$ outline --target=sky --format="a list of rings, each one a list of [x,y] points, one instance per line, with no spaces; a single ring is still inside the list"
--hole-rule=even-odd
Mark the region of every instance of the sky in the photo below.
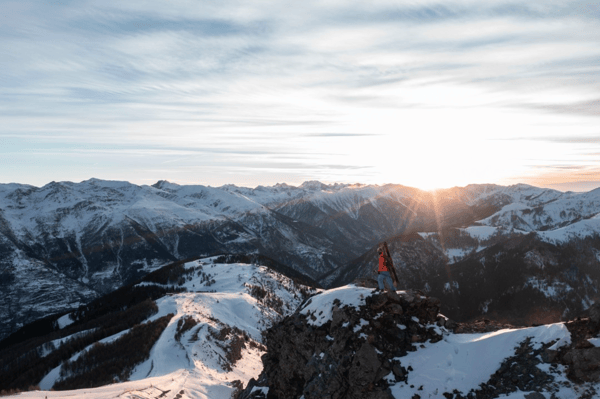
[[[151,185],[160,179],[182,184],[258,186],[285,182],[294,185],[307,181],[376,184],[394,183],[426,189],[481,183],[510,184],[523,183],[562,190],[587,191],[600,186],[600,4],[596,1],[468,1],[308,0],[298,1],[119,1],[3,0],[0,15],[0,183],[16,182],[41,186],[52,181],[82,181],[93,177]]]

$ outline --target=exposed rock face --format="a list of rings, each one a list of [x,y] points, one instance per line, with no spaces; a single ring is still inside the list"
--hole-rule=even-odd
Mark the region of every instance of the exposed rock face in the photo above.
[[[589,309],[590,317],[569,322],[528,328],[520,328],[484,319],[469,323],[456,323],[439,314],[440,301],[415,290],[392,292],[373,291],[371,279],[357,281],[362,287],[354,285],[326,291],[309,299],[298,311],[267,331],[266,336],[267,353],[263,357],[264,370],[257,380],[251,380],[246,388],[238,394],[237,399],[322,398],[332,399],[351,398],[389,399],[395,397],[418,399],[429,397],[452,399],[491,399],[522,391],[527,399],[567,397],[564,392],[571,392],[578,399],[597,398],[600,380],[600,350],[589,339],[600,336],[600,323],[596,321],[597,308]],[[477,367],[487,371],[466,385],[462,382],[480,371]],[[455,369],[446,375],[440,367]],[[460,346],[464,342],[478,343],[473,346]],[[429,366],[423,367],[419,359],[425,359]],[[438,348],[451,348],[451,353]],[[478,342],[490,340],[480,347]],[[438,387],[437,381],[447,381]],[[454,375],[461,376],[452,383]],[[476,356],[469,359],[469,351]]]
[[[400,294],[393,292],[384,292],[365,297],[362,306],[345,306],[338,300],[334,300],[330,317],[323,320],[323,315],[312,313],[309,302],[296,313],[268,331],[266,338],[268,352],[263,357],[264,369],[258,382],[252,380],[240,398],[260,397],[262,391],[254,388],[260,385],[269,385],[268,398],[354,398],[359,399],[370,398],[377,399],[392,398],[388,382],[405,381],[408,371],[394,358],[403,356],[410,351],[415,351],[420,342],[442,340],[442,331],[436,323],[443,325],[446,320],[439,315],[439,300],[408,291]],[[372,290],[363,289],[367,294]]]
[[[600,381],[600,347],[596,347],[588,341],[591,338],[597,337],[600,332],[600,322],[595,319],[600,306],[596,305],[589,309],[591,318],[579,319],[566,323],[567,327],[571,333],[573,344],[555,353],[551,352],[546,355],[551,361],[561,363],[568,367],[568,374],[569,378],[576,382],[596,382]]]

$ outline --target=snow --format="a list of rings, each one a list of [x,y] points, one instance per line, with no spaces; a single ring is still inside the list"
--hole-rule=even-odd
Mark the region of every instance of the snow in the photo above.
[[[445,252],[445,253],[448,258],[448,264],[452,264],[463,259],[463,258],[467,255],[472,251],[470,249],[454,248],[447,248]]]
[[[65,337],[54,340],[49,342],[51,348],[52,347],[57,348],[61,345],[67,341],[92,332],[95,330],[93,329],[89,330],[85,330]],[[47,350],[45,347],[48,345],[43,345],[42,348],[43,352],[41,356],[42,357],[44,357],[48,355],[53,350]]]
[[[39,384],[40,388],[44,390],[48,390],[52,388],[52,387],[60,377],[61,365],[53,369],[50,373],[45,376]],[[129,330],[125,330],[105,338],[98,341],[98,342],[103,344],[111,342],[119,339],[122,335],[126,334]],[[69,360],[73,361],[80,357],[83,353],[88,351],[96,344],[91,344],[80,352],[73,355]],[[78,335],[86,332],[80,333],[75,335]]]
[[[528,279],[524,286],[525,287],[531,287],[536,289],[543,293],[547,298],[551,298],[557,300],[562,296],[574,289],[567,284],[562,282],[549,282],[545,280],[539,280],[533,277]]]
[[[600,337],[595,337],[597,338],[592,338],[588,339],[589,342],[596,347],[600,347]]]
[[[541,231],[537,232],[538,236],[543,240],[550,243],[558,243],[558,244],[566,242],[574,238],[584,238],[600,234],[600,214],[597,214],[589,219],[583,220],[558,229],[547,231]]]
[[[251,391],[251,393],[260,392],[264,395],[266,396],[268,394],[269,390],[268,388],[264,387],[254,387]]]
[[[344,212],[357,219],[360,207],[368,203],[378,208],[378,199],[405,204],[416,198],[414,189],[395,185],[375,186],[337,184],[327,185],[317,182],[307,182],[298,187],[281,184],[270,187],[247,188],[230,185],[215,188],[196,185],[184,186],[162,181],[154,186],[139,186],[126,182],[91,179],[80,183],[52,182],[41,188],[17,184],[0,184],[0,198],[3,216],[17,237],[27,243],[50,228],[57,237],[75,237],[76,250],[82,253],[80,232],[86,227],[99,235],[107,226],[118,227],[125,219],[133,220],[157,232],[203,221],[248,218],[262,214],[292,201],[308,201],[326,213]],[[65,392],[44,392],[49,397],[156,397],[157,388],[178,392],[182,389],[198,398],[228,398],[232,390],[229,381],[236,379],[245,381],[261,372],[260,349],[247,349],[243,358],[230,372],[224,372],[219,362],[222,350],[208,341],[209,329],[220,329],[227,325],[244,329],[252,339],[261,342],[261,332],[284,315],[292,312],[299,303],[291,282],[255,265],[215,265],[192,262],[185,267],[203,267],[203,271],[212,275],[217,283],[207,287],[195,276],[184,284],[189,292],[163,298],[159,302],[159,312],[153,319],[169,313],[176,314],[153,349],[150,358],[135,370],[132,381],[92,390]],[[522,185],[506,187],[491,185],[473,185],[466,188],[460,199],[471,206],[495,199],[505,207],[476,225],[461,229],[477,240],[488,240],[495,234],[535,231],[541,239],[551,243],[560,243],[576,238],[600,234],[600,190],[584,193],[565,193]],[[498,334],[487,334],[477,338],[451,335],[438,344],[428,344],[409,355],[412,362],[423,370],[440,366],[448,380],[471,386],[477,386],[478,368],[481,356],[474,357],[475,350],[493,352],[490,357],[495,363],[502,354],[506,355],[525,330],[511,330]],[[315,317],[310,323],[317,326],[331,320],[334,300],[339,300],[339,306],[361,306],[372,290],[353,286],[348,286],[315,295],[300,311]],[[17,273],[36,276],[24,290],[40,291],[40,281],[49,281],[47,275],[53,275],[53,283],[66,293],[91,291],[85,286],[63,285],[63,276],[39,263],[34,263],[16,249],[13,264],[17,265]],[[278,310],[267,307],[249,294],[251,285],[264,285],[283,301],[284,307]],[[554,298],[572,289],[567,285],[549,284],[531,279],[527,284],[540,289],[546,296]],[[181,338],[181,343],[174,340],[177,321],[186,316],[193,316],[199,324]],[[94,282],[117,274],[120,265],[112,263],[89,277]],[[469,251],[451,248],[445,253],[452,262],[464,257]],[[78,299],[66,294],[64,309],[79,306]],[[432,356],[428,364],[419,358],[437,352],[447,357],[436,361]],[[62,329],[70,323],[68,316],[63,316],[58,323]],[[295,243],[308,257],[314,249]],[[427,373],[411,373],[411,378],[427,378]],[[293,241],[297,235],[285,230],[281,232]],[[144,269],[154,269],[161,265],[144,263]],[[539,340],[546,339],[539,330],[532,330]],[[453,281],[445,286],[447,290],[459,288]],[[465,353],[471,353],[473,365],[469,366]],[[198,333],[199,341],[189,342],[193,333]],[[165,243],[176,253],[177,243]],[[546,332],[551,336],[558,334],[556,327]],[[418,233],[425,239],[437,233]],[[511,398],[523,397],[521,393],[514,393]],[[589,340],[596,345],[600,337]],[[241,235],[238,242],[242,243],[247,239]],[[86,259],[82,257],[81,261],[85,268]]]
[[[99,218],[112,224],[117,224],[128,217],[139,222],[176,220],[183,227],[186,223],[238,217],[250,211],[266,211],[266,207],[277,207],[296,200],[308,201],[328,214],[343,212],[357,219],[359,209],[368,203],[380,208],[380,200],[391,200],[401,205],[423,194],[417,190],[395,185],[360,185],[338,184],[328,185],[317,182],[306,182],[298,187],[281,184],[269,187],[246,188],[227,185],[217,188],[198,185],[179,185],[165,181],[159,182],[153,186],[139,186],[126,182],[91,179],[80,183],[62,182],[52,182],[41,188],[16,184],[0,184],[0,198],[13,231],[24,235],[36,231],[37,225],[55,225],[59,214],[57,233],[61,236],[91,224],[93,218]],[[522,185],[506,187],[490,185],[473,185],[465,188],[460,199],[469,204],[478,204],[496,197],[510,198],[511,202],[494,215],[483,222],[492,228],[491,218],[497,215],[510,226],[510,216],[517,214],[530,224],[535,221],[536,215],[524,216],[524,212],[530,212],[537,207],[543,207],[543,216],[549,216],[558,223],[588,217],[600,206],[600,194],[594,191],[587,193],[565,193]],[[469,229],[473,236],[488,237],[492,230],[477,226]],[[65,210],[71,210],[65,218],[62,214]],[[559,216],[566,208],[567,216]]]
[[[534,346],[557,340],[555,348],[570,343],[570,334],[563,323],[515,330],[507,329],[490,333],[478,334],[451,334],[445,335],[444,339],[434,344],[426,343],[416,351],[408,353],[405,357],[395,358],[400,361],[403,367],[412,367],[413,371],[409,371],[407,384],[401,382],[391,387],[392,393],[396,398],[409,398],[416,393],[422,398],[432,398],[441,397],[442,392],[451,392],[455,389],[465,394],[473,389],[477,389],[481,383],[488,381],[490,377],[499,367],[503,360],[514,353],[514,348],[527,338],[531,336]]]
[[[369,325],[369,322],[361,318],[359,322],[354,328],[353,330],[355,333],[359,331],[365,326]]]
[[[308,303],[299,312],[307,316],[312,315],[316,317],[314,321],[310,316],[308,320],[311,325],[320,326],[332,320],[333,309],[335,300],[339,300],[339,307],[351,306],[357,309],[365,304],[365,298],[372,295],[373,289],[353,286],[355,285],[349,285],[325,291],[309,299]]]
[[[505,206],[502,208],[501,212],[521,211],[529,208],[528,206],[524,204],[519,202],[515,202]]]
[[[192,271],[184,285],[190,291],[166,296],[156,301],[159,311],[148,320],[155,320],[170,313],[175,315],[150,352],[149,359],[137,366],[130,377],[130,381],[92,389],[56,392],[48,391],[60,376],[60,365],[42,379],[40,387],[46,391],[24,393],[23,397],[76,398],[155,398],[167,390],[174,394],[184,390],[187,397],[217,399],[230,397],[234,389],[230,382],[239,380],[246,384],[252,378],[257,378],[262,369],[261,357],[264,352],[258,347],[253,348],[247,344],[246,349],[242,349],[242,358],[228,370],[224,367],[225,352],[211,335],[229,326],[245,331],[254,342],[262,342],[262,331],[298,307],[302,298],[297,293],[299,288],[294,282],[262,266],[237,263],[231,264],[212,264],[213,257],[184,264],[185,268]],[[281,310],[268,307],[250,294],[250,285],[259,285],[283,301],[284,305]],[[181,318],[191,316],[199,323],[176,341],[177,323]],[[199,272],[209,273],[216,282],[209,287],[203,286]],[[106,342],[113,341],[128,331],[123,331],[101,341]],[[81,355],[80,351],[73,355],[73,359]],[[216,292],[196,291],[209,289]],[[199,339],[192,339],[195,334]]]
[[[492,236],[498,232],[498,228],[490,226],[472,226],[467,228],[461,229],[467,233],[471,236],[480,240],[488,240]]]
[[[193,289],[200,286],[199,268],[213,276],[215,283],[210,286],[218,292],[188,292],[166,296],[157,301],[159,312],[150,319],[156,319],[170,313],[175,315],[151,351],[149,359],[136,367],[130,381],[110,385],[98,388],[72,391],[44,391],[21,393],[21,398],[86,398],[97,399],[120,398],[155,398],[169,390],[169,398],[183,391],[186,398],[217,399],[230,397],[234,389],[230,382],[238,379],[246,385],[250,378],[257,378],[262,369],[261,357],[262,349],[246,347],[242,352],[243,357],[228,371],[221,366],[224,356],[223,349],[217,345],[210,331],[218,331],[225,326],[235,326],[248,332],[252,339],[261,342],[261,332],[280,316],[249,295],[249,285],[260,284],[290,303],[290,311],[299,305],[300,299],[296,297],[293,282],[261,266],[240,264],[209,264],[205,260],[188,263],[184,266],[195,273],[185,284]],[[526,338],[530,338],[534,348],[539,349],[542,344],[553,344],[549,349],[556,350],[572,341],[564,322],[550,325],[519,329],[506,329],[490,333],[470,334],[454,334],[435,326],[443,338],[440,342],[415,345],[415,351],[397,359],[409,371],[407,383],[395,383],[393,373],[388,376],[394,398],[406,398],[418,394],[422,398],[439,398],[443,392],[460,391],[465,394],[487,381],[505,359],[513,355],[515,350]],[[365,305],[365,299],[374,292],[370,289],[349,285],[319,293],[310,298],[299,311],[308,316],[315,315],[312,325],[321,325],[331,320],[333,308],[347,306],[356,307]],[[177,341],[174,337],[179,319],[192,316],[199,323]],[[560,386],[556,397],[562,399],[574,397],[575,386]],[[59,375],[60,366],[47,375],[41,386],[47,388]],[[525,398],[526,392],[516,392],[502,397]],[[540,363],[539,368],[549,373],[549,365]],[[367,322],[361,319],[356,332]],[[589,340],[596,346],[600,338]],[[267,388],[255,388],[266,393]],[[116,335],[105,340],[116,340]],[[557,374],[558,381],[565,378]]]
[[[530,231],[544,232],[558,230],[565,226],[584,223],[578,227],[573,230],[592,230],[591,234],[598,232],[597,225],[590,226],[586,221],[597,215],[600,208],[600,192],[596,190],[585,193],[562,193],[557,191],[538,189],[531,187],[524,190],[519,187],[496,188],[494,195],[502,194],[510,199],[510,203],[494,214],[479,222],[486,225]],[[563,231],[547,234],[548,240],[557,240],[551,242],[559,242],[569,236],[573,236],[574,231]],[[485,198],[480,196],[479,201]]]
[[[70,314],[66,314],[58,319],[57,321],[60,329],[62,329],[71,324],[74,322],[70,317]]]

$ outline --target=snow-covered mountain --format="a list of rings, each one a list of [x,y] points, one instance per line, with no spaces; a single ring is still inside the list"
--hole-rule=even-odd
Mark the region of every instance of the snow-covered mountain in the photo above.
[[[427,279],[432,266],[416,259],[437,259],[445,266],[514,236],[533,231],[545,242],[555,245],[598,234],[600,189],[583,194],[541,189],[524,185],[509,186],[479,185],[429,192],[398,185],[324,184],[317,182],[307,182],[298,187],[281,184],[269,187],[246,188],[229,185],[220,187],[184,186],[162,181],[150,186],[139,186],[130,183],[92,179],[80,183],[54,182],[40,188],[18,184],[0,184],[0,312],[0,339],[22,325],[52,312],[67,311],[174,261],[224,253],[264,255],[326,286],[345,284],[361,274],[355,267],[379,241],[410,233],[419,233],[432,245],[428,252],[416,253],[404,260],[418,260],[405,266],[414,269],[414,275]],[[370,257],[360,268],[366,270],[371,263]]]
[[[487,186],[470,186],[462,190],[447,191],[445,201],[460,198],[467,204],[487,203],[500,208],[488,216],[467,224],[446,225],[438,229],[396,236],[388,239],[401,288],[415,288],[441,299],[444,304],[444,313],[461,320],[484,316],[489,318],[527,324],[563,320],[575,317],[600,299],[600,189],[586,193],[564,193],[521,185],[509,187]],[[332,273],[324,279],[334,285],[346,284],[358,278],[375,278],[376,252],[374,247],[354,261]]]
[[[56,320],[57,329],[46,335],[19,342],[0,351],[2,389],[11,388],[10,383],[31,370],[41,370],[39,381],[30,381],[28,385],[38,385],[42,391],[88,388],[118,381],[130,381],[100,389],[59,392],[30,393],[23,396],[45,397],[79,396],[89,398],[115,397],[126,398],[154,398],[167,391],[172,392],[166,397],[174,397],[179,391],[186,391],[186,397],[209,398],[228,398],[238,385],[258,376],[262,368],[260,357],[265,351],[262,333],[287,315],[293,313],[306,296],[315,292],[263,266],[238,263],[219,263],[218,258],[208,258],[187,263],[178,268],[171,268],[167,277],[152,275],[127,289],[132,292],[154,288],[166,289],[173,284],[177,289],[155,300],[155,307],[148,316],[132,327],[124,328],[123,320],[127,320],[135,306],[128,305],[129,299],[124,301],[114,294],[101,300],[104,304],[117,301],[118,305],[108,313],[121,320],[120,328],[113,327],[107,315],[91,318],[83,313],[98,313],[98,303],[88,306],[85,312],[68,313]],[[119,364],[122,357],[127,357],[127,345],[141,347],[140,340],[151,341],[148,357],[130,367]],[[153,335],[141,335],[137,330],[161,321],[163,326]],[[109,353],[115,347],[116,357],[102,360],[97,348],[101,348],[101,353]],[[105,372],[108,376],[103,384],[102,376]],[[56,357],[62,350],[66,354]],[[53,364],[52,357],[59,359]]]
[[[40,188],[18,184],[0,184],[0,310],[0,339],[19,327],[48,313],[71,309],[174,261],[221,253],[261,253],[314,279],[357,257],[381,238],[402,232],[409,225],[428,224],[426,193],[399,186],[326,185],[316,182],[308,182],[299,187],[279,185],[249,189],[229,185],[217,188],[198,186],[181,186],[163,181],[151,186],[139,186],[125,182],[92,179],[80,183],[54,182]]]
[[[457,324],[440,314],[440,301],[411,290],[394,292],[376,292],[371,288],[352,285],[315,292],[261,266],[240,263],[226,264],[213,257],[159,270],[127,290],[171,288],[171,292],[156,299],[154,308],[134,326],[109,333],[105,327],[113,322],[105,314],[90,319],[90,314],[110,306],[111,297],[56,319],[57,329],[45,340],[40,336],[0,350],[1,371],[14,369],[17,378],[39,368],[38,364],[62,351],[67,353],[54,367],[48,362],[39,378],[40,389],[21,393],[21,398],[199,398],[218,399],[236,396],[243,398],[310,398],[333,397],[358,398],[485,398],[504,397],[513,399],[548,398],[591,398],[600,390],[597,347],[600,330],[600,306],[588,319],[527,328],[517,328],[490,323]],[[147,356],[132,366],[122,365],[121,358],[129,356],[127,344],[137,346],[150,341]],[[136,313],[127,312],[139,305],[122,310],[121,304],[110,312],[122,321]],[[147,326],[160,324],[157,333],[145,334],[140,331]],[[95,335],[102,339],[92,342],[86,339]],[[103,375],[107,382],[96,384]],[[1,378],[3,385],[13,379]],[[111,359],[106,353],[116,353]]]

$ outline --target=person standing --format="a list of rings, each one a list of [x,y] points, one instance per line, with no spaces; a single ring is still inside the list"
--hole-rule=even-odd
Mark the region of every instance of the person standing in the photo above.
[[[395,291],[398,289],[394,285],[389,269],[388,262],[381,248],[378,249],[379,257],[378,278],[377,278],[379,290],[385,290],[385,283],[387,283],[389,287]]]

